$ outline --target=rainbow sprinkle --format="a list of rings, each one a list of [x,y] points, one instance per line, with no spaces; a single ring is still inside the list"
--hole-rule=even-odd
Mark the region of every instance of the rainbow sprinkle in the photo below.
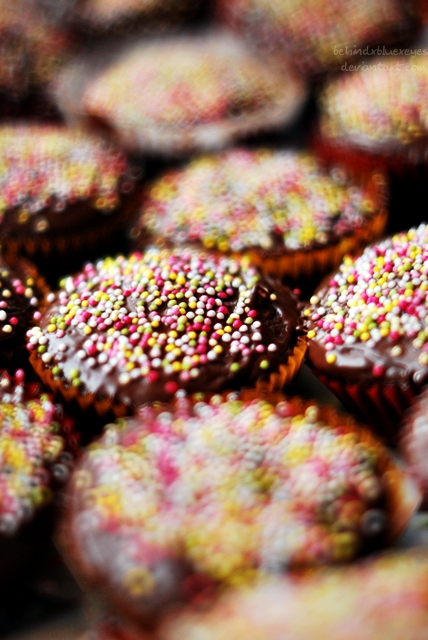
[[[157,567],[169,559],[192,566],[184,580],[182,597],[191,597],[185,588],[246,583],[263,574],[282,571],[289,566],[350,561],[365,549],[366,542],[383,533],[386,525],[382,476],[378,468],[381,450],[363,440],[357,427],[338,415],[328,423],[324,414],[315,404],[304,404],[298,399],[276,403],[260,398],[244,401],[230,394],[226,399],[215,395],[210,401],[178,399],[173,410],[167,406],[145,407],[133,421],[108,426],[102,439],[91,447],[73,479],[74,490],[70,525],[76,551],[85,557],[90,539],[91,570],[99,570],[131,597],[161,596],[169,581]],[[97,559],[103,557],[102,546],[105,539],[112,559],[100,566]]]
[[[17,370],[14,381],[5,373],[0,382],[0,533],[10,535],[14,534],[22,524],[31,519],[36,511],[51,500],[52,495],[51,486],[54,480],[63,482],[68,478],[72,455],[65,451],[66,444],[61,432],[68,431],[70,427],[69,421],[64,422],[61,407],[53,404],[51,397],[45,394],[40,394],[36,385],[24,385],[24,371]]]
[[[373,214],[378,203],[374,203],[367,189],[353,184],[343,170],[335,168],[328,172],[316,158],[306,153],[287,151],[276,152],[265,150],[253,151],[238,149],[215,156],[205,156],[193,161],[184,169],[170,171],[153,184],[142,208],[140,224],[145,232],[156,237],[159,244],[162,238],[174,243],[197,242],[208,248],[223,251],[240,251],[250,247],[281,252],[326,245],[349,233],[355,233]]]
[[[83,98],[84,109],[91,114],[104,117],[124,127],[138,128],[156,125],[165,128],[174,127],[179,128],[226,119],[233,119],[267,106],[280,105],[284,99],[289,97],[293,84],[292,80],[260,63],[258,59],[250,55],[228,36],[218,35],[208,38],[165,41],[149,45],[137,45],[91,84],[87,88]]]
[[[349,74],[328,84],[322,96],[322,108],[324,112],[322,116],[321,131],[328,138],[338,138],[360,146],[366,144],[389,144],[394,143],[405,146],[415,143],[428,133],[428,112],[426,108],[428,93],[428,66],[425,57],[419,56],[415,58],[384,58],[377,60],[364,72]]]
[[[231,383],[242,370],[248,376],[267,378],[292,351],[299,335],[303,333],[295,296],[278,284],[276,288],[265,284],[259,273],[244,260],[235,260],[190,250],[162,250],[150,247],[145,254],[136,253],[126,257],[108,258],[95,264],[88,264],[80,274],[65,279],[57,296],[43,317],[39,327],[35,327],[28,332],[28,346],[58,379],[63,379],[76,387],[84,384],[90,393],[109,388],[109,397],[118,388],[133,385],[131,394],[138,403],[168,398],[181,388],[218,390],[220,385]]]
[[[377,348],[378,360],[373,366],[372,375],[378,378],[387,374],[378,347],[384,344],[385,354],[397,358],[413,348],[416,352],[410,359],[420,365],[419,369],[428,366],[428,226],[422,223],[418,228],[414,228],[387,239],[372,247],[368,247],[361,256],[355,259],[345,258],[339,270],[326,287],[314,295],[304,313],[308,320],[308,337],[317,343],[322,344],[326,352],[325,359],[328,364],[335,364],[338,357],[345,358],[348,351],[351,359],[353,345],[364,343],[369,351]]]
[[[108,211],[117,207],[120,201],[121,180],[128,168],[126,157],[120,152],[109,147],[99,139],[87,135],[82,132],[55,125],[18,125],[0,127],[0,223],[7,212],[19,208],[18,222],[23,225],[34,215],[48,208],[59,214],[67,212],[68,206],[84,199],[89,199],[95,209]],[[47,219],[41,218],[36,231],[44,231],[49,227]]]

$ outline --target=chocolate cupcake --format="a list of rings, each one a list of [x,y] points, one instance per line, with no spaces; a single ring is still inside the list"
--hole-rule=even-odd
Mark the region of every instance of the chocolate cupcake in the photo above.
[[[406,525],[418,501],[417,494],[382,446],[367,430],[360,429],[350,418],[295,398],[287,401],[281,396],[249,395],[177,400],[174,405],[145,407],[136,418],[108,426],[103,437],[88,450],[72,480],[61,537],[71,566],[85,585],[96,590],[110,612],[124,617],[144,630],[157,624],[172,606],[188,606],[217,596],[220,589],[254,582],[270,574],[307,566],[349,561],[392,540]]]
[[[416,400],[406,414],[403,423],[403,431],[400,443],[402,451],[411,471],[419,483],[424,495],[425,506],[428,504],[428,467],[427,463],[428,441],[428,389],[425,389]]]
[[[428,94],[428,64],[425,56],[421,55],[412,58],[406,57],[382,58],[363,65],[363,70],[355,73],[348,73],[330,81],[325,88],[320,99],[321,109],[320,133],[327,152],[331,147],[331,153],[351,161],[353,157],[360,164],[365,161],[386,166],[426,163],[428,150],[427,144],[428,128],[426,105]]]
[[[409,34],[416,21],[416,11],[410,2],[399,0],[382,0],[378,3],[371,0],[364,0],[356,3],[351,0],[302,0],[285,2],[281,0],[217,0],[217,14],[219,19],[243,34],[252,45],[256,44],[263,51],[272,51],[281,52],[303,72],[309,74],[319,74],[334,69],[338,69],[347,60],[364,55],[373,55],[378,45],[400,39]]]
[[[410,552],[402,552],[383,556],[356,566],[314,573],[301,580],[278,580],[259,585],[255,588],[227,594],[211,610],[183,615],[173,615],[157,636],[160,640],[198,640],[203,637],[212,640],[242,640],[270,640],[274,638],[290,638],[302,640],[341,640],[345,637],[352,639],[363,638],[367,640],[420,640],[425,637],[428,626],[428,560],[426,550],[421,548]],[[113,640],[142,640],[145,636],[132,629],[126,629],[122,635],[111,635]]]
[[[65,69],[58,81],[56,91],[59,106],[67,117],[95,126],[115,139],[127,150],[169,155],[222,148],[237,138],[289,124],[300,109],[306,97],[306,90],[302,82],[291,73],[285,63],[265,64],[248,52],[241,42],[223,33],[214,32],[203,35],[191,35],[137,43],[122,50],[119,56],[113,56],[109,47],[107,62],[100,71],[100,51],[91,58],[82,58]]]
[[[313,139],[313,145],[326,159],[342,162],[352,166],[387,169],[390,175],[391,191],[390,211],[391,215],[390,231],[395,231],[424,222],[425,213],[421,203],[425,197],[428,154],[428,121],[426,111],[426,104],[428,97],[428,67],[426,55],[418,55],[414,57],[389,57],[368,61],[359,72],[347,73],[328,82],[320,98],[321,115],[318,130]]]
[[[15,366],[22,363],[20,359],[25,360],[25,333],[32,325],[40,319],[48,289],[44,281],[37,271],[36,267],[29,262],[21,258],[5,258],[0,255],[0,369],[10,366]]]
[[[150,248],[145,253],[106,259],[86,266],[82,272],[63,281],[60,290],[36,327],[28,333],[32,364],[43,381],[53,389],[57,389],[68,399],[76,399],[83,407],[94,406],[101,414],[111,409],[120,416],[146,403],[169,400],[179,390],[190,392],[229,390],[247,386],[278,390],[291,381],[300,366],[307,345],[297,296],[278,282],[262,275],[245,260],[235,260],[189,249],[165,250]]]
[[[385,437],[394,439],[404,411],[428,380],[428,332],[426,326],[428,306],[428,283],[427,250],[428,226],[424,224],[416,228],[396,235],[368,248],[357,259],[345,258],[338,272],[322,285],[312,298],[304,313],[307,319],[309,343],[308,356],[316,375],[331,388],[343,403],[359,413]]]
[[[135,186],[135,178],[124,154],[95,137],[59,125],[19,124],[0,127],[0,162],[3,178],[0,187],[0,239],[6,252],[22,251],[30,255],[61,256],[78,251],[83,255],[85,251],[96,246],[125,224],[133,206]]]
[[[46,88],[65,59],[69,40],[65,32],[59,30],[46,20],[44,14],[35,10],[31,3],[21,0],[12,3],[7,0],[0,0],[0,82],[1,112],[2,116],[19,113],[18,104],[27,98],[31,98],[33,102],[37,102],[37,98],[44,93],[47,99]]]
[[[40,390],[37,384],[24,383],[24,372],[19,370],[11,377],[3,372],[0,381],[0,555],[1,562],[0,582],[17,580],[26,566],[35,560],[49,533],[52,516],[47,507],[52,502],[54,489],[63,484],[68,478],[75,454],[78,440],[70,420],[64,417],[61,406],[54,404],[51,397]]]
[[[327,166],[311,154],[303,152],[235,149],[216,156],[204,156],[194,160],[183,169],[170,170],[153,183],[143,202],[140,218],[133,232],[140,245],[147,241],[159,244],[190,244],[224,253],[249,256],[266,273],[295,280],[318,278],[339,265],[344,254],[354,252],[382,233],[387,217],[385,206],[386,194],[385,179],[381,172],[371,172],[354,180],[341,167]]]

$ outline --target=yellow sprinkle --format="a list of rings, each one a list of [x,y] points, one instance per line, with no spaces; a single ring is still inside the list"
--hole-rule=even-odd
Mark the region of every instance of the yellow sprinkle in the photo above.
[[[329,353],[327,354],[326,355],[326,362],[330,364],[336,363],[337,357],[334,353]]]

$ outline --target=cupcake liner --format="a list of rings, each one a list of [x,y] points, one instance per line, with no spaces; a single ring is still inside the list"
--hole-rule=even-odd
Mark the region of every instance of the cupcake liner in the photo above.
[[[397,444],[397,439],[400,429],[400,424],[406,411],[417,396],[419,391],[416,386],[410,383],[397,383],[391,384],[378,382],[367,385],[360,383],[351,383],[327,377],[313,367],[312,372],[331,390],[347,409],[358,416],[366,423],[371,426],[374,431],[386,441],[392,444]]]
[[[339,265],[343,257],[347,254],[356,254],[372,241],[380,237],[384,232],[388,219],[387,209],[383,209],[369,221],[364,228],[356,232],[354,236],[347,236],[339,240],[337,244],[307,251],[297,251],[293,254],[284,255],[277,258],[273,257],[263,258],[255,251],[246,252],[252,262],[261,268],[264,272],[282,279],[289,279],[296,281],[303,279],[310,280],[315,277],[319,279]]]
[[[53,376],[51,369],[45,367],[43,363],[37,356],[34,351],[30,356],[30,362],[37,374],[46,386],[50,388],[53,392],[58,393],[69,403],[77,402],[83,412],[93,407],[99,416],[112,415],[118,418],[131,414],[131,407],[125,403],[117,403],[114,398],[100,398],[92,393],[82,394],[74,385],[66,386],[63,381]],[[298,372],[303,361],[307,347],[307,340],[305,336],[300,336],[295,347],[289,356],[286,364],[280,365],[278,371],[271,373],[269,379],[257,381],[255,387],[259,392],[278,392],[290,384]],[[226,390],[226,394],[232,390]]]
[[[307,338],[303,336],[299,336],[296,346],[288,357],[287,363],[279,366],[279,371],[271,374],[268,381],[261,380],[256,383],[256,388],[258,391],[269,392],[278,392],[290,384],[298,372],[302,364],[307,348]]]

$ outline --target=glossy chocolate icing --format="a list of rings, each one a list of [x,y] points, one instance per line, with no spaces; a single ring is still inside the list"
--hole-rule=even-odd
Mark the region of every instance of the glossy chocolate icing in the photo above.
[[[248,293],[246,308],[261,325],[255,330],[250,323],[241,327],[240,336],[249,336],[248,352],[244,355],[232,351],[229,342],[218,340],[223,350],[214,360],[207,360],[199,369],[199,375],[185,380],[176,372],[164,373],[164,366],[156,369],[156,380],[150,375],[141,375],[136,379],[130,379],[123,383],[120,378],[126,371],[123,366],[97,362],[90,368],[82,357],[88,337],[79,327],[68,325],[63,335],[58,336],[58,332],[49,332],[51,318],[61,314],[60,309],[63,303],[57,298],[45,312],[40,322],[40,327],[46,339],[45,346],[51,359],[44,366],[51,370],[58,364],[62,369],[62,381],[66,386],[71,384],[70,371],[78,369],[80,382],[79,394],[94,394],[95,402],[107,399],[117,405],[124,405],[130,409],[147,403],[168,400],[179,388],[189,393],[204,391],[214,392],[226,389],[238,389],[243,386],[254,386],[259,379],[269,380],[271,374],[277,372],[280,366],[287,363],[300,337],[304,336],[303,321],[300,315],[298,298],[287,288],[272,278],[261,276],[254,268],[238,268],[234,275],[239,275]],[[237,287],[233,287],[222,299],[223,319],[213,316],[207,340],[212,336],[214,323],[226,326],[226,321],[238,306],[239,292]],[[175,256],[207,256],[211,264],[226,269],[238,264],[227,259],[183,250],[175,252]],[[165,302],[158,309],[160,323],[156,330],[158,334],[168,333],[171,308]],[[141,299],[129,295],[123,300],[127,314],[141,312]],[[144,313],[147,318],[150,312],[148,303],[144,303]],[[120,289],[125,286],[122,274],[117,282]],[[202,293],[194,291],[195,299],[200,299]],[[153,248],[151,255],[159,255],[159,251]],[[262,353],[256,349],[257,345],[263,345]],[[132,350],[143,342],[136,341]],[[239,365],[234,372],[233,363]],[[256,334],[255,342],[251,339]],[[140,256],[137,260],[146,259]]]
[[[413,390],[419,390],[428,381],[427,312],[428,308],[427,291],[426,241],[428,229],[427,224],[422,224],[417,228],[395,235],[367,248],[361,256],[355,259],[348,258],[344,260],[339,270],[324,283],[311,299],[305,311],[310,340],[308,352],[309,359],[314,368],[328,377],[346,383],[408,385]]]
[[[85,230],[95,229],[102,224],[104,218],[111,218],[123,212],[132,197],[139,171],[129,166],[124,155],[96,138],[56,125],[20,125],[0,127],[0,137],[5,147],[2,157],[5,167],[5,179],[0,190],[0,194],[4,199],[0,214],[0,237],[6,247],[9,243],[41,243],[45,237],[49,239],[66,234],[84,234]]]
[[[0,256],[0,352],[5,355],[18,346],[20,341],[24,347],[24,336],[26,331],[34,322],[34,315],[43,302],[44,295],[43,284],[34,266],[22,258],[5,258]]]

